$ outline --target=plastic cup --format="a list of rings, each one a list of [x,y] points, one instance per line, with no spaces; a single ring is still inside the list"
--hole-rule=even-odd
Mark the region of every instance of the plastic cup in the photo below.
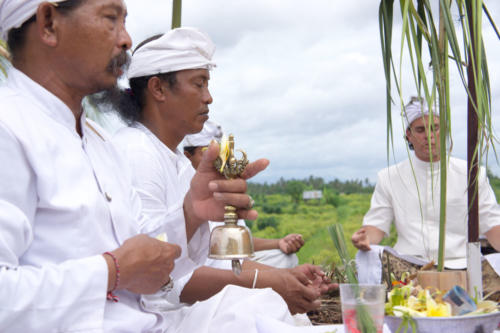
[[[373,332],[382,333],[384,320],[384,307],[386,290],[384,285],[350,284],[339,284],[340,292],[342,312],[342,316],[345,332],[354,333],[358,333]]]

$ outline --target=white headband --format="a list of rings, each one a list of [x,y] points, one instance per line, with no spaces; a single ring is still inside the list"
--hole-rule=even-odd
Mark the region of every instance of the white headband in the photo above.
[[[417,97],[412,97],[410,102],[405,106],[404,111],[404,115],[406,123],[407,128],[417,119],[427,115],[430,113],[427,107],[427,103],[422,103],[421,99]],[[434,116],[439,116],[439,112],[437,108],[434,108],[433,113]]]
[[[216,141],[220,142],[223,134],[221,126],[213,121],[207,120],[204,124],[203,129],[198,133],[185,136],[183,143],[183,147],[204,147],[209,145],[212,140],[216,140]]]
[[[188,69],[197,69],[201,68],[211,70],[216,64],[211,60],[216,46],[206,34],[194,28],[183,27],[169,31],[161,37],[157,39],[147,43],[141,47],[133,54],[127,75],[129,79],[133,78],[153,75]]]
[[[45,0],[0,0],[0,30],[1,38],[5,41],[7,41],[8,33],[10,29],[21,27],[24,22],[25,22],[35,14],[39,5]],[[51,3],[56,3],[65,1],[67,0],[52,0]]]

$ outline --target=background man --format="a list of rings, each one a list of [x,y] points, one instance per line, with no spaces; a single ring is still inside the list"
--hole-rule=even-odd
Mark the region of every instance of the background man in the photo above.
[[[6,84],[0,87],[0,159],[4,164],[0,172],[0,295],[2,302],[0,312],[0,331],[4,332],[149,332],[166,330],[166,324],[157,315],[141,310],[138,293],[154,293],[169,282],[174,260],[181,253],[178,246],[138,234],[140,203],[132,190],[128,170],[120,166],[119,156],[103,131],[94,123],[86,119],[80,102],[84,96],[115,85],[127,60],[126,52],[132,44],[125,27],[126,7],[122,0],[75,0],[44,2],[37,0],[1,0],[0,5],[0,34],[7,41],[12,57],[12,64]],[[195,227],[208,219],[221,219],[224,201],[242,208],[248,204],[244,181],[228,182],[210,171],[218,147],[212,146],[192,182],[193,187],[183,202],[185,218]],[[264,168],[266,163],[261,161],[249,169],[248,175]],[[249,210],[240,209],[241,216],[257,216]],[[211,189],[217,188],[217,201]]]
[[[439,227],[440,168],[439,161],[439,119],[436,113],[431,116],[427,107],[419,98],[414,97],[405,109],[407,123],[406,136],[410,146],[415,152],[415,156],[400,163],[380,171],[370,207],[363,220],[363,226],[352,237],[353,245],[363,251],[370,250],[370,245],[379,243],[385,235],[389,234],[391,223],[394,222],[398,236],[394,249],[402,254],[417,256],[427,261],[433,260],[437,262]],[[465,161],[450,157],[448,165],[447,194],[447,212],[445,252],[445,266],[452,268],[464,268],[466,264],[467,206],[467,167]],[[479,201],[480,233],[485,235],[496,250],[500,249],[500,209],[487,179],[485,169],[481,167],[479,179]]]
[[[290,234],[280,239],[266,239],[253,237],[255,255],[252,260],[274,267],[285,268],[295,267],[298,263],[298,259],[296,254],[304,244],[304,241],[301,234]],[[201,132],[185,136],[183,143],[183,149],[185,156],[189,158],[195,170],[197,168],[203,155],[203,152],[208,146],[212,140],[220,142],[223,134],[221,126],[209,119],[205,123]],[[219,267],[224,268],[220,265],[221,261],[208,259],[207,265],[214,267]],[[222,222],[209,222],[211,231]],[[239,220],[237,224],[245,225],[245,220]],[[228,269],[227,262],[222,261]]]
[[[134,185],[142,200],[144,212],[149,218],[147,223],[141,226],[142,231],[153,236],[165,231],[171,241],[180,236],[184,225],[182,216],[174,214],[182,204],[182,198],[188,187],[194,172],[190,162],[177,148],[186,134],[199,132],[208,118],[208,106],[213,101],[208,89],[209,71],[215,65],[211,59],[215,47],[207,35],[195,29],[186,27],[175,29],[142,44],[134,51],[128,74],[131,91],[121,96],[127,101],[117,103],[120,114],[133,125],[119,131],[114,138],[116,144],[121,147],[133,172]],[[181,301],[190,303],[209,298],[229,284],[247,287],[271,287],[285,299],[291,312],[304,312],[319,307],[318,296],[332,287],[325,279],[324,273],[312,265],[305,265],[289,270],[275,269],[245,260],[242,273],[238,276],[227,270],[221,270],[203,266],[187,277],[177,285]],[[190,257],[197,263],[204,263],[208,252],[209,224],[205,224],[193,232],[186,232]],[[179,230],[174,235],[171,230]]]

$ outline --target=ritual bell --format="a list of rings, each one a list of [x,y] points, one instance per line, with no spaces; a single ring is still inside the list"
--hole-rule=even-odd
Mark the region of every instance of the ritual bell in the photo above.
[[[238,218],[235,207],[229,205],[225,206],[224,221],[224,225],[218,226],[212,230],[210,237],[209,250],[209,258],[225,260],[232,260],[232,269],[235,274],[241,273],[241,265],[239,260],[254,256],[254,252],[252,236],[250,230],[245,226],[241,226],[237,224]],[[221,141],[220,153],[215,162],[216,169],[228,179],[233,179],[239,177],[248,163],[245,152],[241,151],[243,156],[240,160],[236,159],[234,155],[234,136],[229,134],[229,139]]]

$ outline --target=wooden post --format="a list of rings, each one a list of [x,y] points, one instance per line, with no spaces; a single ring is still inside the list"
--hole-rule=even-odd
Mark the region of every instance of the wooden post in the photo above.
[[[477,292],[478,296],[482,298],[482,284],[481,259],[479,236],[478,195],[478,157],[479,153],[478,144],[478,118],[476,108],[480,107],[477,100],[475,76],[474,72],[475,60],[477,56],[476,33],[475,19],[473,15],[472,4],[473,0],[468,0],[466,3],[471,45],[472,52],[469,52],[467,70],[469,95],[468,102],[468,112],[467,125],[468,129],[467,136],[467,156],[468,178],[468,235],[467,258],[467,267],[469,288],[469,292],[473,295]],[[480,71],[480,68],[475,68],[476,71]]]

